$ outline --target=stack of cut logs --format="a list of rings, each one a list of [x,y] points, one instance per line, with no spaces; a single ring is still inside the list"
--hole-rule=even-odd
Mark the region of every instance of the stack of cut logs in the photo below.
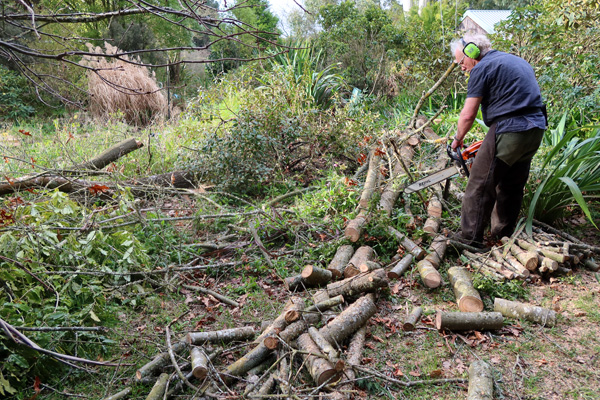
[[[467,250],[463,251],[473,269],[496,280],[509,279],[528,279],[533,272],[544,275],[555,274],[571,274],[574,268],[583,267],[592,271],[598,271],[600,267],[593,257],[596,247],[578,241],[572,242],[554,233],[544,231],[536,226],[531,237],[523,234],[512,238],[502,237],[502,246],[494,247],[487,253],[474,253]]]

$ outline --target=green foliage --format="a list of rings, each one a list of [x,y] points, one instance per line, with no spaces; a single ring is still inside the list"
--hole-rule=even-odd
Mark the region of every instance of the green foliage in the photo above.
[[[600,10],[596,1],[580,0],[569,2],[558,2],[543,0],[531,6],[514,10],[509,19],[497,25],[494,43],[496,48],[514,53],[524,58],[534,66],[543,93],[549,106],[551,120],[559,117],[558,110],[571,109],[574,116],[584,114],[587,118],[600,112],[600,90],[596,84],[600,78],[600,73],[597,67],[600,63],[600,25],[597,21],[600,16]],[[591,122],[587,119],[580,123]]]
[[[360,118],[350,118],[347,109],[323,110],[315,105],[314,92],[307,91],[308,82],[312,82],[312,76],[305,76],[298,82],[293,68],[276,68],[272,71],[263,73],[259,80],[264,84],[259,87],[237,86],[230,96],[235,96],[238,102],[239,110],[233,110],[235,118],[217,127],[207,124],[194,134],[197,152],[184,155],[186,167],[198,172],[204,180],[235,191],[245,193],[265,190],[266,185],[280,182],[286,177],[295,177],[298,182],[305,183],[322,174],[325,166],[341,160],[346,164],[350,160],[354,159],[360,139],[374,129],[374,116],[369,113],[362,113]],[[221,98],[204,96],[211,99],[212,103],[203,102],[197,109],[204,116],[220,117]],[[229,92],[227,86],[233,83],[224,83],[220,91]],[[235,79],[234,84],[239,85],[240,81]]]
[[[32,104],[35,104],[32,96],[28,89],[28,82],[24,77],[15,72],[10,70],[4,66],[0,65],[0,120],[4,119],[9,120],[23,119],[32,115],[35,110]]]
[[[480,274],[473,274],[473,285],[478,291],[487,293],[492,299],[497,297],[510,300],[527,299],[529,295],[529,292],[523,281],[514,280],[510,280],[499,282],[484,275]]]
[[[600,198],[600,127],[568,128],[566,124],[567,116],[566,112],[556,129],[548,130],[545,135],[544,144],[550,149],[545,155],[539,171],[541,181],[537,187],[529,205],[528,224],[530,230],[532,218],[551,223],[564,216],[568,208],[576,203],[591,222],[595,224],[586,202]]]
[[[324,61],[328,64],[341,63],[344,77],[350,85],[369,90],[376,87],[381,88],[385,86],[385,77],[393,61],[398,60],[403,53],[402,48],[407,39],[403,32],[396,28],[387,12],[374,4],[370,3],[362,10],[355,3],[346,1],[339,4],[330,4],[322,7],[319,14],[320,22],[323,29],[318,38],[316,46],[324,52]]]

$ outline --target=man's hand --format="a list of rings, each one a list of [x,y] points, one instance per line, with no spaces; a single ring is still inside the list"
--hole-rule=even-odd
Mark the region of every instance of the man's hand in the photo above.
[[[451,147],[454,151],[455,150],[459,147],[463,147],[464,146],[463,139],[459,140],[455,137],[451,145]]]

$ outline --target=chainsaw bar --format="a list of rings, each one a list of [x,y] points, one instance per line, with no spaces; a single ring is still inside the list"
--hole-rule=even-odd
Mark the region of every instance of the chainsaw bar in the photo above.
[[[413,183],[405,188],[404,193],[409,194],[421,190],[425,188],[444,181],[460,173],[460,169],[455,165],[450,167],[443,170],[437,172]]]

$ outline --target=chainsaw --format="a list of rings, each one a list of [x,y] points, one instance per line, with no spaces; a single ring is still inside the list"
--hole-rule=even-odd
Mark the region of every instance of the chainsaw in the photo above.
[[[467,147],[461,152],[459,147],[454,151],[449,144],[447,147],[447,151],[448,155],[453,162],[452,166],[434,173],[415,182],[405,188],[404,192],[408,194],[415,192],[452,178],[458,175],[466,176],[468,178],[470,174],[469,171],[476,155],[483,141],[477,141]]]

